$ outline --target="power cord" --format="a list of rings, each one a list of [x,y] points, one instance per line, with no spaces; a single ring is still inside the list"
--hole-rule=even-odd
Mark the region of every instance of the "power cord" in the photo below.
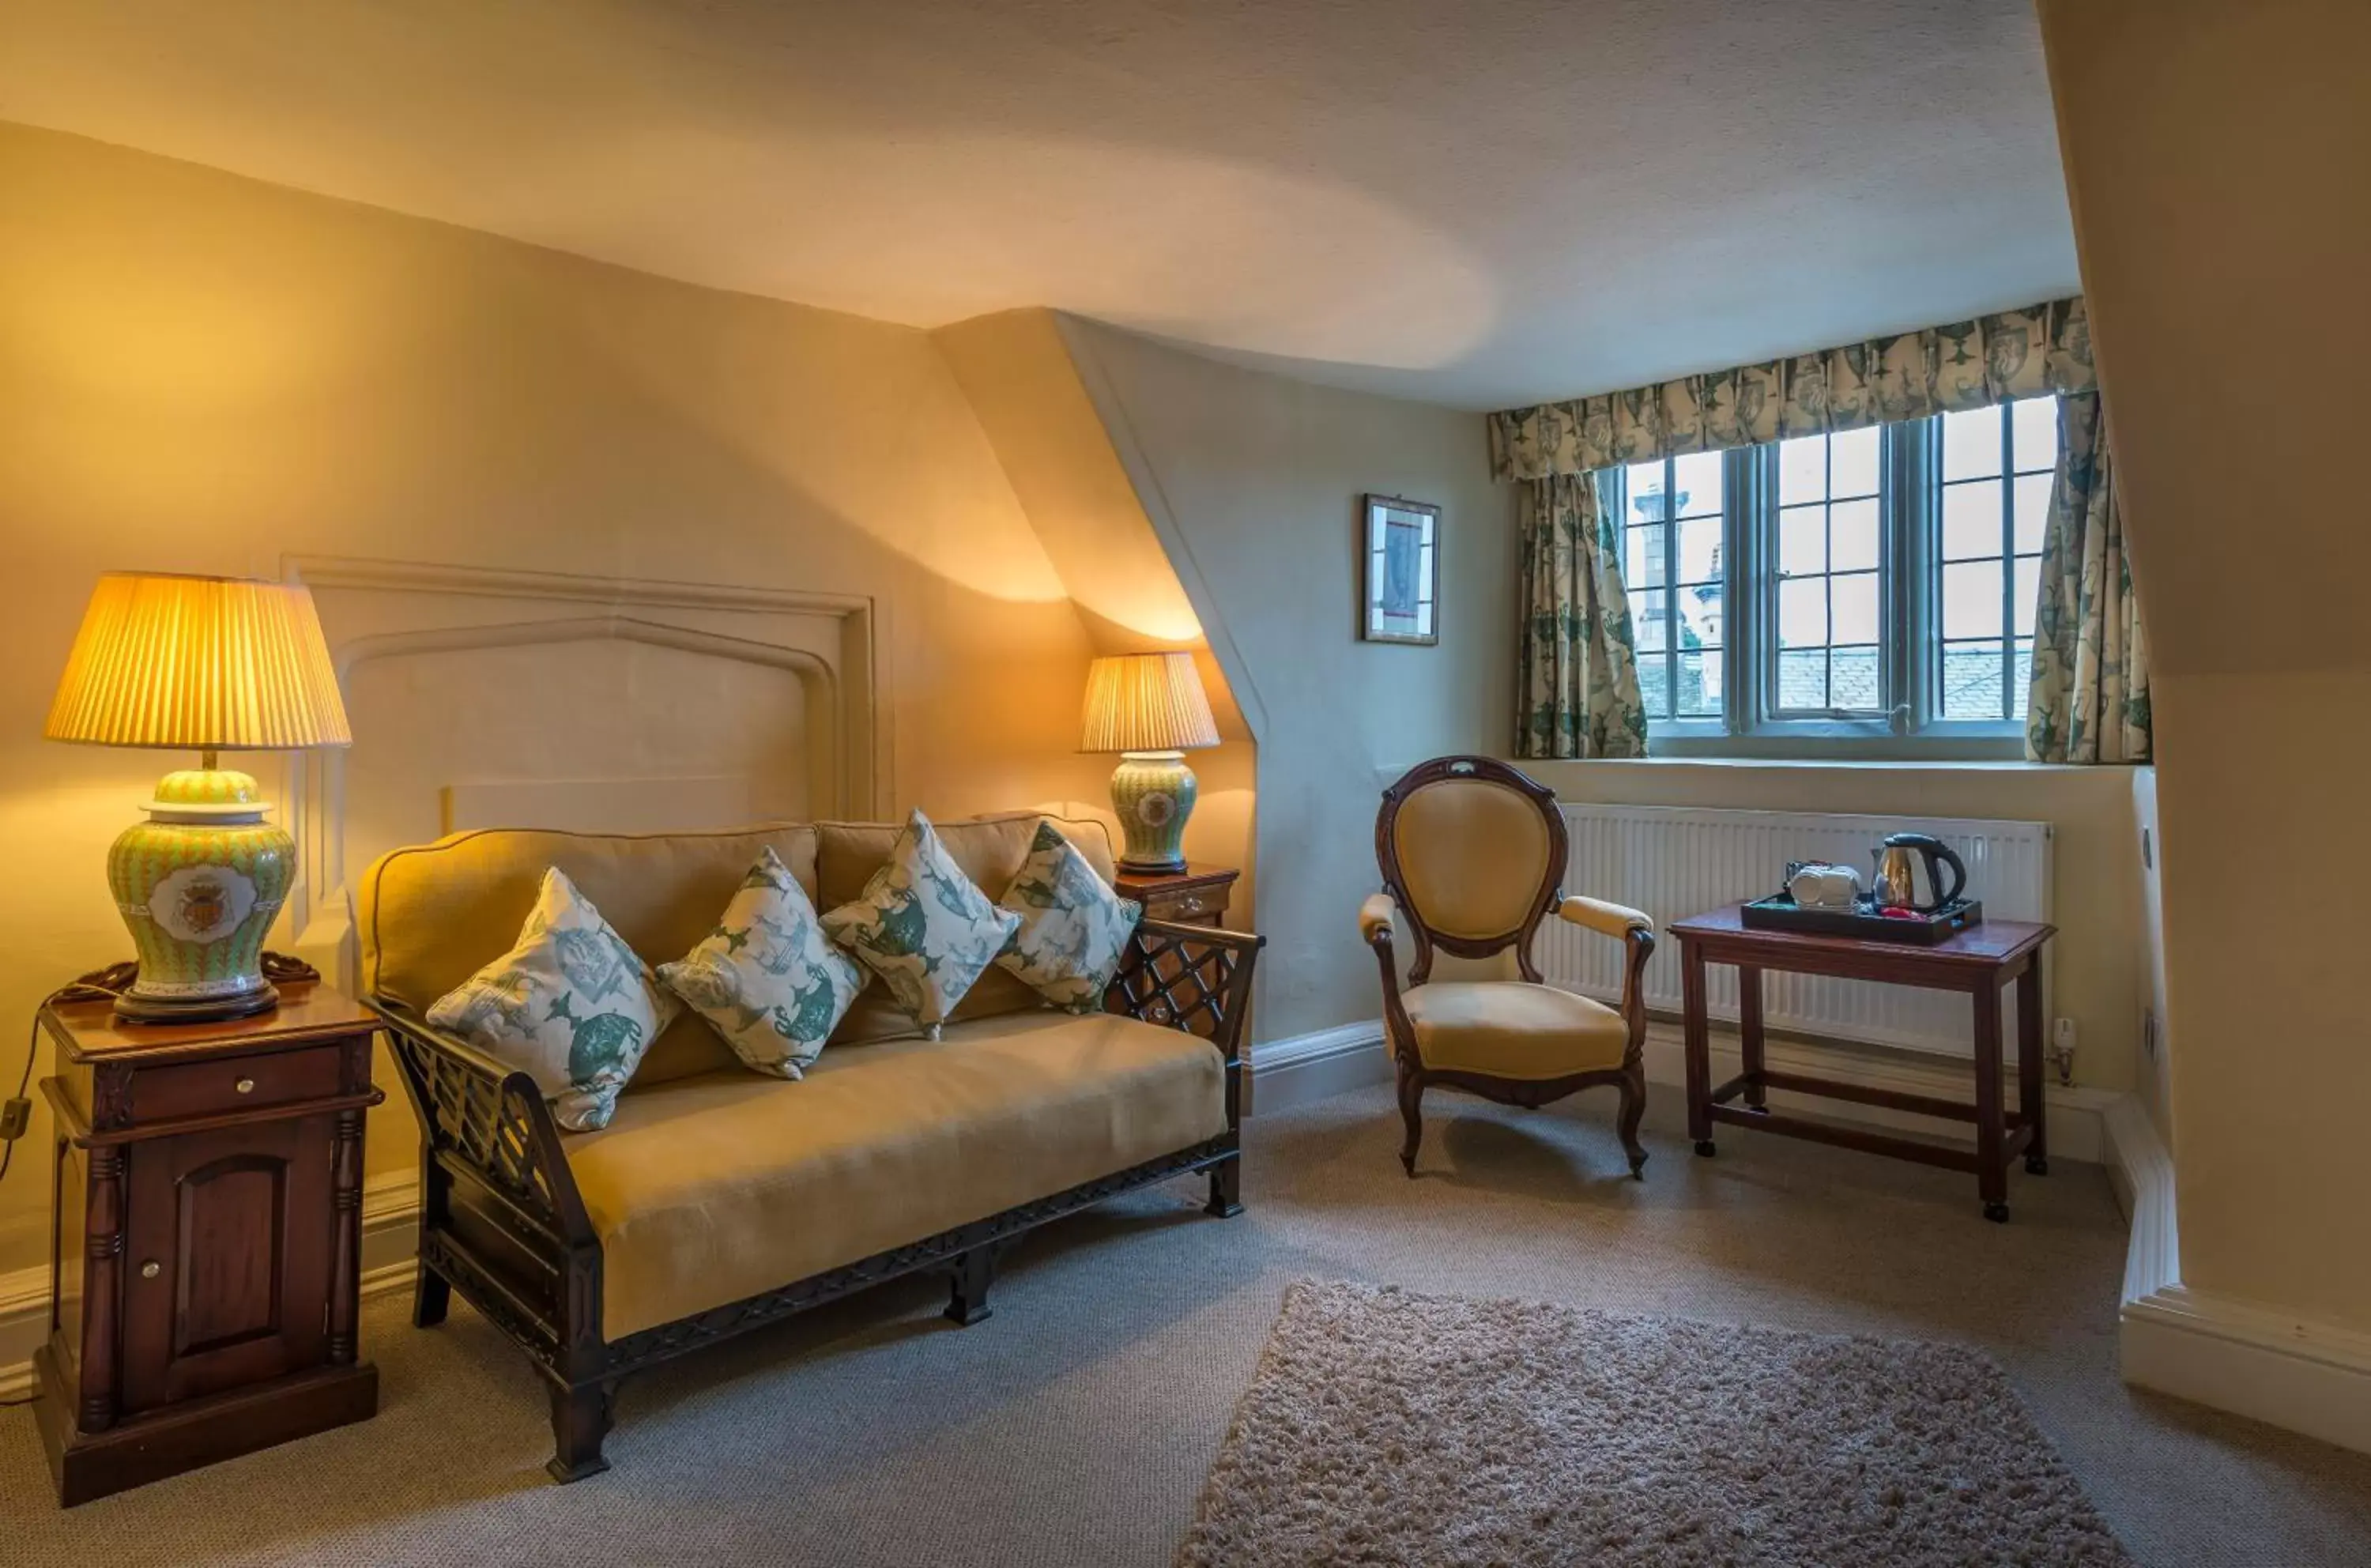
[[[90,974],[44,997],[32,1022],[15,1093],[0,1106],[0,1182],[5,1182],[17,1143],[29,1127],[30,1108],[28,1092],[40,1037],[39,1009],[68,1003],[115,999],[136,978],[136,963],[123,963]],[[0,1399],[0,1409],[31,1404],[40,1397],[38,1390],[17,1398]]]

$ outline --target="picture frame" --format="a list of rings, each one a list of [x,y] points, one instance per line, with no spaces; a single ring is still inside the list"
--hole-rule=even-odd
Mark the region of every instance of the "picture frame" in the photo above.
[[[1362,497],[1359,533],[1361,591],[1359,632],[1362,640],[1429,646],[1439,644],[1439,550],[1441,508],[1399,497],[1369,493]]]

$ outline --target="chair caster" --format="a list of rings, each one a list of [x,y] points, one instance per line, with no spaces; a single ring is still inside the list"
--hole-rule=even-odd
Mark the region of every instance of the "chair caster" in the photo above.
[[[2025,1169],[2028,1173],[2038,1176],[2046,1176],[2050,1170],[2047,1158],[2040,1156],[2028,1156],[2025,1160]]]
[[[1984,1205],[1984,1217],[1988,1221],[2004,1224],[2007,1222],[2009,1216],[2008,1205],[2002,1202],[1994,1202]]]
[[[1716,1154],[1716,1143],[1709,1138],[1697,1140],[1694,1146],[1694,1152],[1700,1157],[1710,1158]]]

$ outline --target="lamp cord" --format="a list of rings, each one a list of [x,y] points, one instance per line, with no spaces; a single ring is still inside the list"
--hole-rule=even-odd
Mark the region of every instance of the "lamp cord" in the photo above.
[[[37,1008],[12,1100],[25,1101],[38,1051],[40,1035],[40,1009],[65,1003],[115,999],[130,979],[119,976],[117,971],[128,966],[121,965],[97,972],[49,994]],[[12,1165],[17,1137],[0,1142],[0,1182],[4,1182]],[[0,1409],[29,1404],[39,1398],[38,1390],[16,1398],[0,1399]]]

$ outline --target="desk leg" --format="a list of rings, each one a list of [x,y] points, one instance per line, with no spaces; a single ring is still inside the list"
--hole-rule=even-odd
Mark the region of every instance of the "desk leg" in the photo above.
[[[2048,1170],[2045,1128],[2045,1107],[2041,981],[2041,954],[2036,951],[2017,981],[2018,1050],[2021,1119],[2032,1129],[2024,1166],[2030,1174],[2046,1175]]]
[[[1976,1076],[1976,1118],[1980,1193],[1985,1218],[2003,1223],[2009,1217],[2006,1200],[2005,1140],[2003,1087],[2001,986],[1996,974],[1988,972],[1980,981],[1973,998],[1974,1053]]]
[[[1738,969],[1741,1002],[1741,1031],[1742,1068],[1749,1080],[1742,1097],[1747,1107],[1758,1111],[1766,1110],[1766,1090],[1758,1080],[1765,1066],[1762,970],[1741,964]]]
[[[1700,946],[1683,940],[1682,955],[1684,1049],[1689,1133],[1697,1154],[1710,1157],[1716,1150],[1711,1138],[1709,1042],[1706,1009],[1706,962]]]

